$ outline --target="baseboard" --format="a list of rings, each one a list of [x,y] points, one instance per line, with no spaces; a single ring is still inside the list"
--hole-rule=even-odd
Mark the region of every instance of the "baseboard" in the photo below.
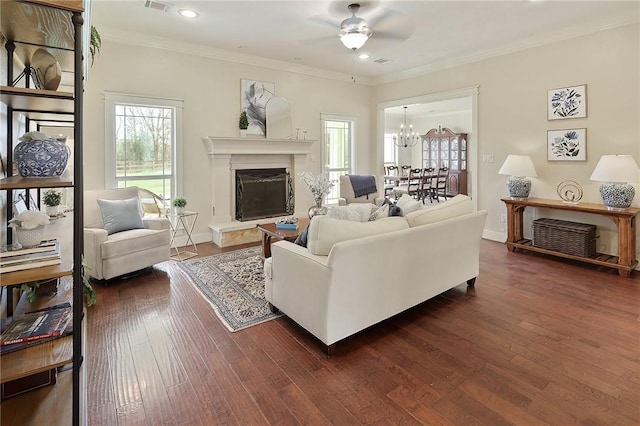
[[[484,229],[486,230],[483,230],[482,238],[485,239],[498,242],[504,243],[506,240],[506,234],[507,233],[488,230]]]

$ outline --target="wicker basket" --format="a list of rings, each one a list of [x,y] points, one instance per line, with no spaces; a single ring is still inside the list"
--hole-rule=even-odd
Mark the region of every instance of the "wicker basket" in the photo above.
[[[545,218],[533,220],[532,230],[533,240],[533,246],[582,257],[590,257],[596,253],[596,231],[597,227],[593,225],[560,220]]]

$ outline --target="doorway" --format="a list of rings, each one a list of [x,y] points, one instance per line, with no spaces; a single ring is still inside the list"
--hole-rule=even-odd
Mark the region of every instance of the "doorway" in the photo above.
[[[389,141],[393,141],[393,135],[397,137],[401,127],[413,127],[414,133],[423,134],[432,128],[436,128],[440,125],[451,128],[454,132],[467,133],[469,146],[468,177],[467,190],[476,210],[478,203],[477,197],[478,177],[478,98],[479,90],[478,86],[456,90],[425,95],[381,103],[377,105],[377,143],[375,167],[381,170],[386,157],[388,160],[390,149],[396,149],[395,157],[398,164],[409,164],[415,167],[422,167],[422,144],[420,140],[415,144],[395,144],[395,148],[390,148]],[[406,123],[404,118],[405,106],[407,106]]]

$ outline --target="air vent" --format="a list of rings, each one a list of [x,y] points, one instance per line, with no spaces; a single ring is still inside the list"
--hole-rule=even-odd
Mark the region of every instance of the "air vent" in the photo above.
[[[168,13],[169,12],[173,9],[174,5],[174,4],[164,2],[156,0],[145,0],[145,7],[156,10]]]
[[[391,60],[383,58],[380,58],[373,61],[374,62],[380,64],[384,64],[392,62],[391,61]]]

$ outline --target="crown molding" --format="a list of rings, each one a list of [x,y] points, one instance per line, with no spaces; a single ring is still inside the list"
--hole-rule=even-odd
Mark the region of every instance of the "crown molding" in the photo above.
[[[541,35],[516,42],[506,44],[501,47],[473,54],[432,63],[397,73],[391,73],[377,78],[373,78],[370,84],[374,86],[408,79],[425,75],[433,72],[488,59],[512,53],[563,41],[595,33],[629,25],[638,24],[640,18],[636,16],[620,16],[616,21],[597,24],[590,23],[590,25],[584,24]]]
[[[155,48],[229,62],[261,67],[310,76],[364,85],[371,85],[371,79],[363,76],[341,73],[320,68],[314,67],[245,54],[198,44],[188,43],[164,37],[154,36],[136,32],[117,29],[105,26],[100,28],[101,39],[124,44]]]

